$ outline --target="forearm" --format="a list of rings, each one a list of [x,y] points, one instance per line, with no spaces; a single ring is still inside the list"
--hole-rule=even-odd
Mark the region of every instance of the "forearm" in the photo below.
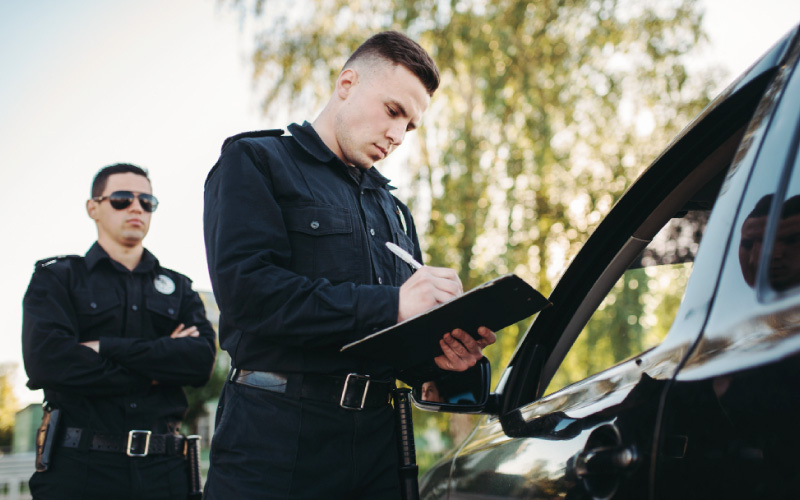
[[[102,358],[90,348],[79,343],[75,315],[71,308],[67,291],[54,276],[45,273],[34,275],[23,302],[23,328],[22,341],[24,365],[29,379],[28,386],[33,389],[52,388],[60,391],[99,396],[125,394],[145,388],[150,384],[149,380],[110,360]]]
[[[273,337],[276,344],[303,347],[340,346],[378,330],[396,323],[399,289],[387,286],[343,284],[335,286],[324,280],[313,281],[274,266],[263,266],[258,269],[251,269],[241,266],[228,272],[216,273],[212,270],[212,280],[227,321],[246,333]]]
[[[208,381],[213,367],[216,352],[213,340],[203,336],[178,338],[174,339],[166,336],[153,340],[136,339],[112,337],[101,337],[99,345],[100,355],[150,380],[156,381],[161,384],[202,386]]]
[[[60,391],[86,395],[108,396],[126,394],[146,388],[152,381],[110,360],[103,358],[91,349],[53,331],[46,342],[39,342],[36,348],[32,348],[29,342],[24,342],[23,355],[25,367],[29,380],[28,385],[31,389],[50,388]]]

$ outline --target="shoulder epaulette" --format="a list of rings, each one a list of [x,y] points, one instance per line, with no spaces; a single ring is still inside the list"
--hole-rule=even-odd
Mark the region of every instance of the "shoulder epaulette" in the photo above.
[[[221,150],[223,150],[230,144],[240,139],[247,138],[255,138],[275,136],[280,136],[284,134],[284,130],[280,129],[269,129],[265,130],[245,132],[232,136],[226,139],[223,143]]]
[[[68,259],[78,259],[83,257],[79,255],[60,255],[39,260],[35,264],[35,269],[47,267],[57,262],[62,261]]]

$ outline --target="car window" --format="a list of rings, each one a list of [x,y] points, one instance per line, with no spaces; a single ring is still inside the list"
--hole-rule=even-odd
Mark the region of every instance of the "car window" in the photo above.
[[[795,159],[795,167],[784,199],[776,213],[780,214],[775,224],[774,233],[770,252],[769,265],[767,271],[768,282],[777,292],[797,288],[800,284],[800,174],[799,155]]]
[[[622,361],[658,345],[665,337],[676,315],[693,267],[693,262],[711,210],[700,208],[681,213],[666,224],[619,279],[589,320],[556,372],[544,394],[549,394],[613,366]]]

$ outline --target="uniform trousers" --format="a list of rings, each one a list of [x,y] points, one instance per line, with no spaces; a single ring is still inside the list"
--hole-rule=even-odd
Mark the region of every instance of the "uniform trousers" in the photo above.
[[[228,382],[223,389],[217,414],[216,427],[211,446],[210,465],[203,496],[205,500],[247,499],[348,499],[398,499],[400,495],[393,409],[390,405],[380,408],[368,408],[358,411],[342,409],[337,404],[296,398],[278,393]]]
[[[129,457],[125,454],[67,448],[57,448],[54,453],[49,471],[34,473],[29,482],[30,489],[34,500],[110,500],[186,500],[188,493],[188,475],[186,459],[176,456],[167,457],[163,456]]]

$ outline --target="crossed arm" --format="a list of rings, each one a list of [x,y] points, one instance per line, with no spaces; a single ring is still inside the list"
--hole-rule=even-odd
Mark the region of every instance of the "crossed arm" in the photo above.
[[[210,374],[215,355],[214,334],[210,326],[199,328],[195,326],[177,329],[169,336],[153,339],[103,337],[99,340],[80,343],[76,313],[72,308],[68,289],[55,275],[45,270],[34,274],[23,303],[23,355],[31,389],[45,388],[97,396],[123,394],[150,386],[155,381],[179,385],[202,385]]]

